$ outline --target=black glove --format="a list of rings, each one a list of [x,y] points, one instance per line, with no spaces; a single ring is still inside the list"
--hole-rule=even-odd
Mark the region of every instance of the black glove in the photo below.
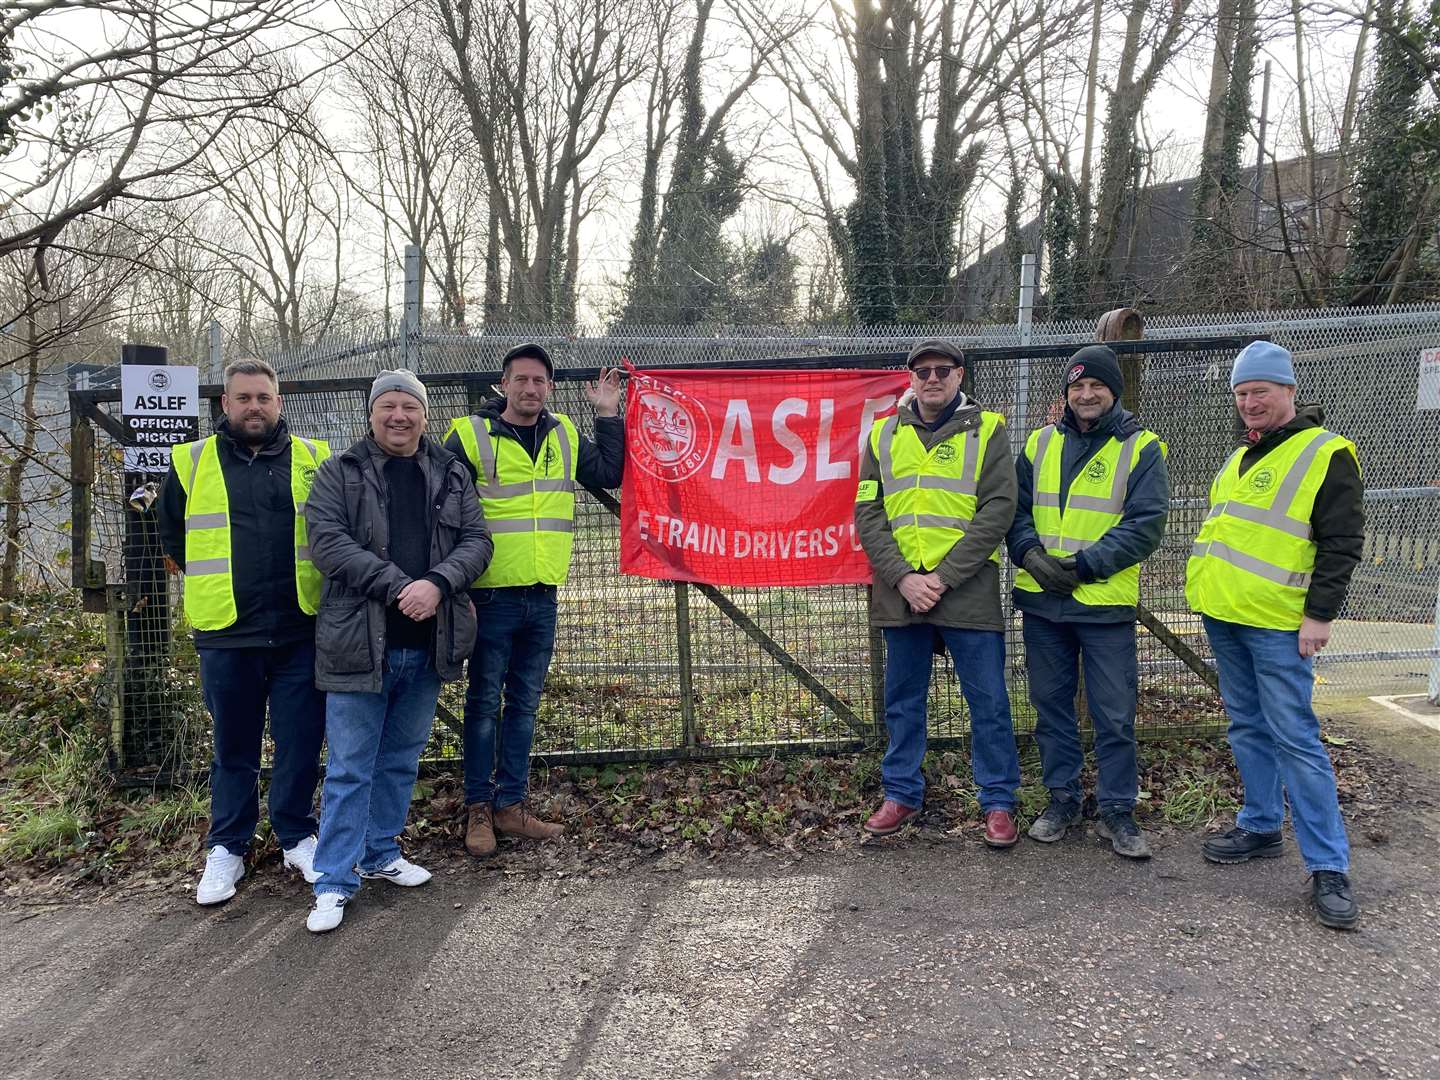
[[[1073,558],[1058,559],[1050,555],[1041,548],[1035,547],[1026,553],[1023,560],[1023,566],[1036,580],[1045,591],[1058,595],[1069,596],[1081,583],[1075,571],[1075,563]]]

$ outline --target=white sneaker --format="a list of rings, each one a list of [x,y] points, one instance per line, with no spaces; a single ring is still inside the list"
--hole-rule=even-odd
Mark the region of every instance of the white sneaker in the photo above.
[[[422,885],[431,880],[432,874],[424,868],[401,857],[396,859],[383,868],[372,870],[358,869],[361,878],[386,880],[398,885],[409,887]]]
[[[317,847],[317,838],[312,834],[283,852],[283,866],[288,869],[292,868],[300,871],[305,881],[310,884],[316,883],[322,875],[314,869],[314,859]]]
[[[215,845],[208,853],[204,872],[196,893],[197,904],[211,905],[220,903],[233,897],[236,891],[235,885],[245,874],[244,860],[242,856],[232,854],[222,845]]]
[[[349,899],[340,893],[326,892],[317,897],[314,907],[309,913],[306,921],[307,929],[314,933],[328,932],[338,927],[343,919],[343,910]]]

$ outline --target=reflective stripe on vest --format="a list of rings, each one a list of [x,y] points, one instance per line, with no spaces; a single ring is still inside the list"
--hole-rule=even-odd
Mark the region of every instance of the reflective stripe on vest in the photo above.
[[[1332,432],[1315,427],[1294,434],[1269,451],[1242,476],[1239,469],[1246,447],[1235,450],[1211,485],[1209,513],[1196,538],[1187,564],[1186,598],[1193,610],[1225,621],[1268,629],[1296,630],[1301,624],[1316,553],[1310,522],[1316,495],[1325,478],[1332,457],[1340,452],[1356,453],[1353,443]]]
[[[573,548],[575,464],[579,437],[573,422],[564,414],[552,414],[558,423],[546,435],[534,459],[519,441],[507,435],[495,436],[490,419],[471,415],[454,420],[451,427],[476,473],[476,490],[495,547],[489,567],[473,585],[484,588],[538,584],[563,584],[567,577]]]
[[[982,412],[980,425],[935,443],[927,450],[912,425],[901,425],[896,414],[876,422],[870,431],[870,444],[880,468],[884,507],[899,549],[911,566],[918,570],[934,570],[966,532],[977,506],[978,481],[990,437],[1004,422],[999,413]],[[998,548],[989,557],[998,563]]]
[[[1145,447],[1157,442],[1163,455],[1169,448],[1152,432],[1139,430],[1123,441],[1111,436],[1071,481],[1062,511],[1060,496],[1065,435],[1053,424],[1030,434],[1024,453],[1032,464],[1033,486],[1032,517],[1038,537],[1048,553],[1057,557],[1070,556],[1091,547],[1122,520],[1130,476]],[[1102,580],[1081,584],[1071,596],[1080,603],[1093,606],[1135,606],[1139,599],[1140,569],[1138,563]],[[1021,568],[1016,571],[1015,588],[1038,593],[1042,588],[1029,572]]]
[[[217,630],[233,625],[238,617],[231,563],[233,546],[227,491],[218,451],[218,435],[199,441],[171,446],[171,462],[186,495],[184,605],[187,618],[199,630]],[[317,612],[323,579],[311,561],[304,510],[317,467],[331,455],[327,442],[291,436],[290,483],[294,516],[295,581],[298,604],[303,612],[313,615]]]

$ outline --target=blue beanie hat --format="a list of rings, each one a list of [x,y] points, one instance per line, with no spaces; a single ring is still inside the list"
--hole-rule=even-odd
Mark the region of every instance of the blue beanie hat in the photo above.
[[[1237,356],[1233,364],[1230,383],[1232,389],[1243,383],[1255,380],[1290,386],[1296,385],[1291,353],[1282,347],[1266,341],[1255,341],[1245,347]]]

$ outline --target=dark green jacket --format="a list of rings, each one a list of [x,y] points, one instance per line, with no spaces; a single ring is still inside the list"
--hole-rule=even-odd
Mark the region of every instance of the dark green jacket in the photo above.
[[[855,505],[856,530],[873,568],[874,580],[871,593],[870,620],[874,626],[889,627],[920,623],[961,628],[1003,631],[999,565],[988,557],[1003,543],[1015,513],[1017,481],[1004,423],[990,437],[978,480],[976,510],[968,530],[934,569],[948,589],[931,611],[915,614],[898,590],[900,580],[914,571],[900,551],[884,509],[880,467],[868,440],[860,464],[860,481],[873,480],[879,485],[880,497]],[[898,409],[900,424],[914,427],[924,447],[980,425],[982,408],[975,401],[965,401],[940,428],[932,433],[909,404]]]

